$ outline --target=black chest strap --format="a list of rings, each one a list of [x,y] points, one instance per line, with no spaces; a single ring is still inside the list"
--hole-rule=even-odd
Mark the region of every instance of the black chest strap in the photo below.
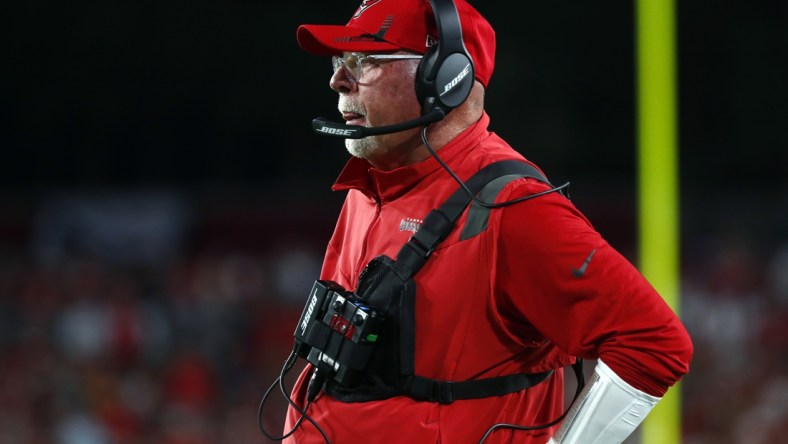
[[[461,215],[472,200],[469,190],[476,196],[486,185],[499,178],[508,177],[506,183],[519,177],[530,177],[548,184],[550,183],[538,169],[522,161],[510,160],[494,163],[486,166],[465,182],[468,191],[461,187],[454,192],[440,207],[429,212],[419,229],[399,251],[396,260],[396,268],[404,281],[413,276],[424,264],[431,254],[452,230]],[[500,192],[505,183],[497,187]]]
[[[550,370],[539,373],[525,373],[482,379],[457,382],[443,381],[414,376],[410,379],[410,383],[406,385],[405,390],[407,395],[417,400],[435,402],[443,404],[449,404],[457,400],[477,399],[494,396],[499,396],[520,391],[534,386],[547,379],[554,371]],[[582,360],[578,359],[572,366],[576,381],[576,391],[574,396],[576,400],[585,383]]]
[[[442,381],[415,375],[412,368],[402,387],[404,394],[414,399],[449,404],[456,400],[477,399],[508,394],[520,391],[542,382],[552,375],[553,370],[533,374],[524,373],[464,381]],[[401,249],[397,255],[395,268],[403,280],[409,279],[421,268],[432,253],[453,229],[458,219],[473,199],[468,191],[460,187],[438,208],[431,211],[425,218],[420,228]],[[493,163],[481,169],[465,183],[468,188],[475,196],[481,192],[480,201],[492,202],[500,190],[511,181],[523,177],[529,177],[550,184],[541,172],[529,164],[515,160]],[[463,240],[471,237],[482,231],[486,226],[489,209],[474,203],[461,236]],[[578,381],[578,387],[582,386],[582,363],[579,359],[573,367]]]
[[[474,380],[455,382],[430,379],[419,376],[414,376],[406,383],[405,390],[408,395],[416,400],[436,402],[443,404],[449,404],[457,400],[477,399],[514,393],[533,386],[545,380],[552,374],[553,369],[545,372],[528,374],[524,373]]]

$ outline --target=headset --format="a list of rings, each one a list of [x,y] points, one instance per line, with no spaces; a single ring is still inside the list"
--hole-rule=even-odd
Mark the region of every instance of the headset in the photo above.
[[[475,78],[473,61],[464,44],[459,15],[453,0],[429,0],[435,17],[439,37],[437,44],[430,47],[422,59],[417,69],[415,88],[418,100],[422,105],[422,115],[418,118],[395,124],[376,127],[369,127],[333,122],[323,118],[315,118],[312,123],[312,128],[317,134],[356,139],[373,135],[388,134],[428,125],[443,119],[450,111],[464,103],[471,91]]]
[[[452,0],[430,0],[436,21],[439,39],[437,44],[429,48],[418,67],[415,87],[417,96],[422,106],[422,114],[428,114],[435,109],[440,109],[445,114],[462,104],[469,96],[475,78],[473,61],[464,44],[461,25],[458,12]]]

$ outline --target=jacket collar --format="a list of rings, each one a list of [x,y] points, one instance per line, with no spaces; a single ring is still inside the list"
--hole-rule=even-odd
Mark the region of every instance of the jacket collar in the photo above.
[[[411,189],[424,178],[442,166],[431,156],[421,162],[387,171],[376,169],[365,160],[353,157],[348,161],[331,189],[335,191],[358,190],[382,203],[393,200],[401,196]],[[469,151],[476,145],[479,140],[488,134],[489,117],[485,111],[480,119],[436,152],[440,158],[450,166],[462,160]]]

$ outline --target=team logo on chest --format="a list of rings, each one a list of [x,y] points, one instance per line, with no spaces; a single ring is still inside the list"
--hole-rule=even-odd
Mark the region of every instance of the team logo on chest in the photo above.
[[[403,218],[400,223],[400,231],[410,231],[414,233],[418,231],[423,222],[422,220],[413,218]]]

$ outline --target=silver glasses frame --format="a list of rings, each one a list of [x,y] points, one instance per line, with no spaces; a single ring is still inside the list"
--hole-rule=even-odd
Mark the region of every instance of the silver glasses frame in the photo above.
[[[332,56],[332,62],[333,72],[336,73],[341,67],[345,67],[348,79],[352,82],[357,83],[361,81],[364,65],[372,63],[375,64],[387,61],[400,60],[419,60],[423,58],[423,55],[415,54],[366,54],[354,52],[341,56]],[[355,67],[349,66],[347,61],[354,57],[356,61]]]

